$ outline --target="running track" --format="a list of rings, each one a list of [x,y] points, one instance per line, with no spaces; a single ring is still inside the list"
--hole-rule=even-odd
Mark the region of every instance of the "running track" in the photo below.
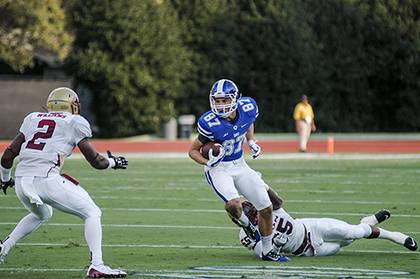
[[[386,153],[390,154],[394,153],[405,154],[420,154],[420,140],[361,140],[353,139],[355,140],[335,139],[333,145],[334,153]],[[91,140],[99,152],[106,152],[106,150],[111,150],[116,153],[127,153],[134,152],[155,153],[159,152],[170,153],[188,152],[191,142],[188,140],[177,140],[175,141],[161,140],[139,141],[125,140]],[[264,152],[275,153],[290,153],[297,152],[298,148],[297,140],[282,140],[262,140],[258,142],[261,146]],[[327,140],[310,140],[308,147],[308,152],[319,153],[328,153],[328,145]],[[0,141],[0,152],[3,152],[10,142],[7,141]]]

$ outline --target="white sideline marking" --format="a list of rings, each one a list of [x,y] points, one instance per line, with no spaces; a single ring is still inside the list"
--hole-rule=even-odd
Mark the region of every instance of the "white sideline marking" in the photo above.
[[[123,248],[153,248],[164,249],[168,248],[175,249],[182,249],[186,248],[197,249],[246,249],[242,246],[236,245],[175,245],[153,244],[103,244],[102,246],[106,247]],[[345,248],[338,253],[382,253],[405,254],[420,254],[420,251],[401,251],[379,250],[369,250],[351,249]],[[18,243],[17,246],[46,246],[57,246],[64,247],[70,245],[63,243]],[[86,244],[78,244],[78,246],[86,247]]]

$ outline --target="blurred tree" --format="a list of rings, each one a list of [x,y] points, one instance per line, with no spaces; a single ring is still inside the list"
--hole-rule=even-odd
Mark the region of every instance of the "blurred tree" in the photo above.
[[[176,106],[180,113],[192,113],[196,115],[201,114],[209,109],[209,101],[208,96],[212,82],[219,78],[226,77],[226,73],[223,75],[217,75],[210,70],[211,64],[217,64],[219,61],[212,61],[213,57],[210,55],[213,45],[209,43],[213,40],[218,31],[224,34],[229,32],[226,30],[212,30],[213,23],[216,18],[220,18],[220,14],[228,16],[227,12],[231,7],[226,0],[197,0],[193,1],[181,0],[169,0],[175,10],[183,28],[182,39],[191,56],[192,66],[188,74],[188,78],[184,81],[185,87],[185,93],[176,101]],[[220,50],[223,46],[218,45],[215,49]],[[229,42],[233,42],[232,38],[228,38]]]
[[[180,38],[182,29],[170,5],[166,5],[163,1],[90,0],[86,1],[74,1],[71,5],[73,23],[76,31],[75,49],[71,61],[78,81],[87,85],[93,93],[93,110],[97,116],[97,124],[100,129],[101,136],[129,136],[143,133],[158,132],[161,122],[176,114],[175,101],[184,91],[183,80],[188,77],[191,66],[188,53],[184,47]]]
[[[236,82],[242,94],[256,98],[260,106],[261,116],[258,122],[259,130],[272,131],[280,131],[293,128],[291,118],[293,107],[298,95],[304,93],[316,82],[317,71],[315,59],[317,54],[314,39],[310,28],[306,23],[305,15],[302,11],[301,5],[293,0],[278,1],[274,0],[251,0],[231,1],[225,0],[203,1],[171,0],[182,21],[187,22],[188,32],[184,37],[187,45],[194,54],[196,59],[194,64],[196,68],[192,76],[191,86],[182,100],[183,108],[198,115],[209,109],[208,98],[208,93],[212,83],[221,78],[229,78]]]
[[[63,61],[69,53],[73,39],[71,34],[66,29],[66,18],[64,10],[62,9],[60,0],[46,0],[42,1],[32,0],[0,0],[0,58],[12,67],[15,71],[23,71],[25,67],[32,65],[34,55],[54,58],[54,60]]]
[[[313,20],[309,23],[316,35],[316,39],[319,43],[321,58],[318,62],[319,71],[323,72],[324,78],[318,81],[317,105],[319,126],[327,130],[339,132],[364,131],[412,131],[420,126],[420,100],[417,96],[420,89],[418,78],[420,71],[420,31],[419,6],[418,1],[382,0],[375,1],[355,0],[327,0],[321,1],[309,0],[303,2],[307,11],[313,14]]]

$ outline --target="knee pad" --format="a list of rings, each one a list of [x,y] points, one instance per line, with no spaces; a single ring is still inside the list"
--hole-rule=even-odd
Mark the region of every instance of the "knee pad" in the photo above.
[[[36,215],[33,213],[36,218],[40,219],[43,223],[47,221],[52,217],[53,213],[52,207],[48,205],[46,205],[44,210],[42,210],[42,214],[36,214]]]
[[[89,209],[88,216],[87,214],[86,218],[94,217],[98,217],[100,218],[102,214],[102,213],[101,209],[97,206],[95,205],[90,211]]]

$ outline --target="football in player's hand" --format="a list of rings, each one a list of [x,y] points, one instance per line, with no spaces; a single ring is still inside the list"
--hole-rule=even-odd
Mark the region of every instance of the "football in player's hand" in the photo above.
[[[208,142],[202,146],[201,151],[202,156],[206,158],[207,159],[209,159],[209,152],[211,148],[213,156],[217,156],[219,153],[222,146],[221,144],[214,142]]]

